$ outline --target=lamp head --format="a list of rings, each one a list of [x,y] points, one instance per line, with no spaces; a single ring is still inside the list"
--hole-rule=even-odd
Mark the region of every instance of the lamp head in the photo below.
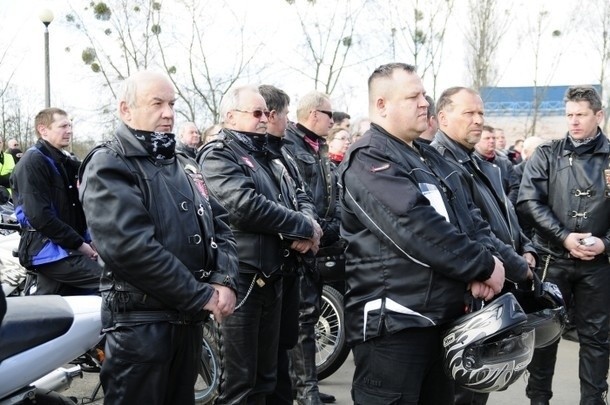
[[[45,8],[46,9],[42,9],[39,13],[39,17],[41,21],[44,25],[48,27],[49,24],[53,21],[54,17],[52,10]]]

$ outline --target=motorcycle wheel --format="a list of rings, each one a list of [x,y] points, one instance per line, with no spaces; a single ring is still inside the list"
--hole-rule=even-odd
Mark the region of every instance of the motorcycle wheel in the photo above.
[[[320,316],[315,328],[316,342],[316,365],[318,380],[322,380],[328,377],[338,370],[343,364],[349,354],[350,349],[346,344],[343,306],[343,297],[339,291],[328,285],[323,285],[322,300],[320,311]]]
[[[198,376],[195,385],[195,403],[204,405],[213,403],[218,394],[218,389],[220,378],[220,373],[221,369],[220,360],[218,353],[218,347],[215,336],[215,323],[211,320],[203,324],[203,336],[201,357],[198,366]]]

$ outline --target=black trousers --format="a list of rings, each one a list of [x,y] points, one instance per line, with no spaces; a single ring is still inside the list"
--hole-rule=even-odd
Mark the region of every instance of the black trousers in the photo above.
[[[313,396],[317,396],[319,392],[317,374],[315,362],[316,352],[316,346],[315,327],[318,321],[320,315],[321,297],[323,282],[318,276],[310,271],[304,271],[299,277],[299,293],[300,298],[299,307],[299,330],[298,341],[294,348],[289,352],[293,378],[293,384],[297,394],[297,399],[305,400]]]
[[[240,273],[238,280],[238,302],[246,297],[244,304],[220,324],[220,351],[223,370],[220,386],[220,394],[215,404],[264,404],[267,396],[274,392],[277,378],[277,363],[280,319],[282,306],[282,278],[266,282],[262,287],[255,282],[249,295],[248,291],[256,274]]]
[[[98,263],[81,254],[75,254],[55,262],[36,266],[37,280],[37,284],[36,295],[47,295],[51,294],[70,295],[80,295],[97,294],[99,290],[100,279],[102,270]]]
[[[106,333],[105,360],[101,368],[100,378],[104,391],[104,403],[110,405],[127,405],[140,404],[155,405],[194,404],[194,386],[197,374],[197,363],[200,359],[202,347],[202,325],[180,325],[160,322],[120,327]]]
[[[453,404],[453,382],[445,373],[443,367],[443,352],[441,343],[442,327],[429,327],[408,329],[389,335],[375,338],[354,346],[353,350],[355,365],[352,390],[352,398],[355,405],[428,405]]]
[[[607,378],[610,351],[608,342],[610,297],[610,266],[605,256],[590,262],[568,259],[552,259],[547,272],[546,280],[557,284],[562,293],[567,307],[573,309],[575,324],[579,337],[579,374],[581,399],[579,404],[605,404],[605,396],[608,389]],[[526,389],[526,393],[529,398],[548,399],[552,397],[552,383],[559,341],[545,348],[535,350],[533,359],[528,368],[530,375]]]
[[[268,396],[266,400],[267,405],[292,405],[293,401],[292,384],[289,371],[290,365],[288,355],[288,351],[296,345],[298,337],[299,327],[298,315],[299,313],[299,280],[296,272],[285,274],[282,280],[283,289],[282,298],[282,305],[278,351],[277,376],[277,382],[275,390],[272,395]]]

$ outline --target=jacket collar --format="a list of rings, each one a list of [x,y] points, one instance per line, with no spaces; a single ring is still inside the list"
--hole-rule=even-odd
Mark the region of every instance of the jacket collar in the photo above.
[[[149,156],[149,154],[144,147],[135,137],[127,127],[124,123],[121,123],[116,131],[115,136],[122,148],[126,157],[137,156]]]
[[[600,134],[601,141],[597,145],[592,154],[610,154],[610,143],[608,139],[599,126],[598,131]],[[566,149],[565,145],[570,141],[568,135],[570,134],[566,132],[566,136],[561,140],[562,144],[562,156],[567,156],[572,154],[573,152],[572,150]]]
[[[433,141],[432,145],[438,144],[441,145],[452,154],[457,162],[461,163],[468,162],[472,160],[471,153],[465,148],[457,142],[452,139],[446,134],[440,130],[438,130]]]

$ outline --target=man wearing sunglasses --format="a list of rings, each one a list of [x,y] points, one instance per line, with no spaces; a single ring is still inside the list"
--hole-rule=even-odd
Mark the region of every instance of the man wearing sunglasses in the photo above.
[[[289,124],[286,133],[286,144],[295,157],[301,175],[313,198],[320,224],[324,233],[319,247],[329,247],[339,243],[340,216],[337,203],[338,199],[338,191],[336,177],[329,162],[326,138],[334,123],[330,98],[324,93],[313,91],[303,96],[297,107],[297,124]],[[323,282],[317,272],[309,271],[300,276],[299,341],[290,354],[296,379],[294,386],[297,392],[297,400],[299,404],[315,405],[325,402],[334,402],[334,397],[319,393],[315,361],[316,346],[314,329],[319,317],[322,286]]]
[[[216,404],[234,404],[261,403],[274,391],[277,375],[277,361],[282,303],[282,279],[285,267],[291,256],[317,250],[322,232],[311,211],[300,211],[299,199],[289,177],[282,175],[269,157],[266,140],[269,112],[265,101],[256,87],[246,86],[233,89],[226,94],[221,105],[221,117],[224,127],[217,140],[207,144],[198,158],[210,193],[219,200],[228,212],[230,225],[236,240],[239,260],[238,301],[234,314],[220,326],[223,355],[223,375]]]

